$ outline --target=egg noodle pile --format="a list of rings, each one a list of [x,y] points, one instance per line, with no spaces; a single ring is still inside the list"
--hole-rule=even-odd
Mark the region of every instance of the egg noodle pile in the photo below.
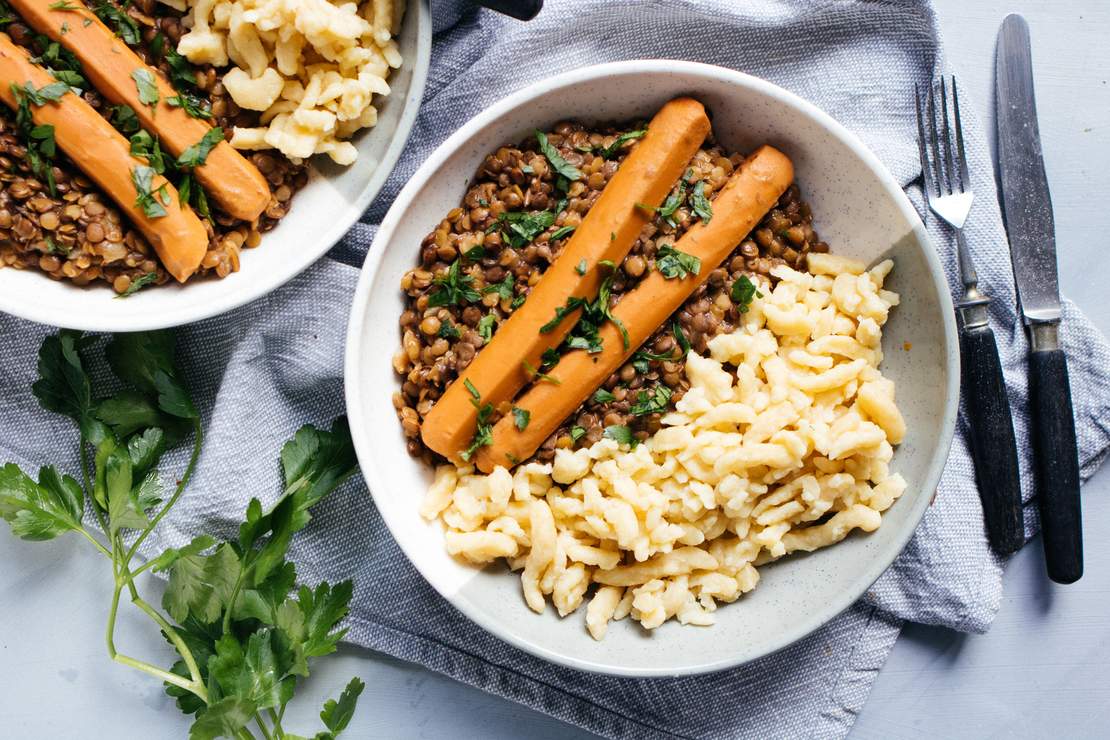
[[[595,639],[603,638],[609,621],[629,616],[651,630],[673,617],[683,624],[712,625],[718,602],[732,602],[758,584],[757,566],[797,551],[811,551],[841,541],[853,530],[873,531],[907,484],[887,467],[906,428],[894,401],[895,385],[879,373],[881,330],[899,297],[882,286],[894,263],[887,260],[868,270],[858,261],[826,254],[810,254],[805,274],[783,266],[774,269],[775,287],[765,283],[735,332],[711,339],[706,358],[690,351],[684,368],[691,385],[651,438],[631,448],[607,438],[579,451],[557,450],[552,464],[529,463],[481,476],[471,467],[440,466],[421,508],[424,518],[443,521],[448,552],[473,564],[485,564],[503,557],[520,575],[527,606],[542,613],[548,596],[561,616],[579,609],[593,588],[586,612],[586,626]]]

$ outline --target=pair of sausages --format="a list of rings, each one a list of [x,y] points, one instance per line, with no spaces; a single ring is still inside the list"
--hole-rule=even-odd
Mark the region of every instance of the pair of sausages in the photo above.
[[[569,316],[550,334],[538,331],[572,295],[592,300],[598,290],[597,262],[608,258],[618,265],[630,249],[649,215],[638,204],[659,205],[709,132],[709,122],[700,103],[684,97],[666,104],[651,122],[646,136],[627,158],[584,219],[564,251],[535,286],[524,305],[512,315],[429,412],[421,428],[425,445],[456,462],[475,430],[477,412],[465,380],[480,393],[481,404],[510,401],[531,414],[526,429],[520,430],[508,414],[493,427],[491,444],[479,448],[476,463],[484,473],[500,465],[509,467],[531,456],[544,440],[687,299],[771,208],[793,180],[793,165],[783,153],[764,145],[740,166],[713,202],[714,214],[709,223],[696,223],[674,246],[701,259],[699,274],[671,280],[654,271],[615,305],[612,315],[626,326],[629,345],[612,321],[601,327],[602,349],[598,354],[575,351],[565,354],[548,374],[562,383],[535,382],[517,399],[517,393],[531,380],[522,360],[537,368],[543,351],[558,345],[575,323]],[[591,268],[581,276],[575,268],[583,258]]]
[[[165,149],[175,156],[198,143],[211,128],[204,120],[190,117],[181,107],[171,106],[168,101],[178,94],[157,70],[150,68],[79,0],[71,0],[61,5],[40,0],[10,0],[12,6],[29,25],[73,52],[82,64],[82,74],[111,103],[131,106],[144,129],[156,134]],[[56,145],[121,208],[152,245],[169,274],[182,283],[197,270],[207,250],[208,237],[203,225],[190,208],[179,206],[176,191],[167,183],[167,215],[151,219],[138,207],[131,172],[138,161],[130,155],[130,143],[77,94],[67,94],[56,101],[32,108],[34,123],[54,125]],[[198,181],[224,212],[238,219],[254,222],[270,203],[269,185],[257,168],[225,142],[220,142],[195,171]],[[37,88],[55,82],[48,72],[31,62],[26,52],[0,33],[0,98],[13,109],[18,104],[9,87],[29,82]],[[153,105],[142,104],[133,74],[144,69],[156,85],[160,99]],[[155,178],[154,189],[166,181],[162,178]]]

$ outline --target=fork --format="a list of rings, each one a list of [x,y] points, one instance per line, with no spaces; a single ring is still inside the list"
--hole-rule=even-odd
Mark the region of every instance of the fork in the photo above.
[[[963,294],[956,302],[961,353],[962,391],[966,405],[972,454],[989,540],[996,552],[1003,555],[1013,553],[1024,544],[1021,495],[1016,447],[1012,418],[995,337],[989,323],[989,297],[979,289],[977,272],[963,230],[974,200],[967,164],[955,76],[951,80],[952,115],[950,124],[948,86],[943,76],[939,82],[939,124],[935,85],[930,84],[924,99],[919,87],[915,85],[915,99],[923,188],[928,208],[954,231]]]

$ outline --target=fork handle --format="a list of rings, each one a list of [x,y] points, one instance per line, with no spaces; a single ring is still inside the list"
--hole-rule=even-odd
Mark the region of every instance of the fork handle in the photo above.
[[[1010,407],[995,337],[989,325],[983,324],[968,326],[965,321],[960,330],[962,384],[970,433],[971,450],[989,541],[993,549],[1002,556],[1018,551],[1024,543],[1024,534],[1018,461]]]

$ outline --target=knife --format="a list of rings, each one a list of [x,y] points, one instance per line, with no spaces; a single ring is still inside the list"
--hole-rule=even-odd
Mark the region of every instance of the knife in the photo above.
[[[998,34],[996,57],[996,102],[1000,191],[1018,295],[1031,346],[1029,358],[1029,391],[1033,425],[1035,467],[1048,577],[1059,583],[1073,583],[1083,575],[1083,563],[1078,455],[1066,359],[1060,345],[1058,331],[1062,313],[1059,295],[1053,213],[1043,161],[1035,104],[1028,23],[1019,14],[1007,15]]]

